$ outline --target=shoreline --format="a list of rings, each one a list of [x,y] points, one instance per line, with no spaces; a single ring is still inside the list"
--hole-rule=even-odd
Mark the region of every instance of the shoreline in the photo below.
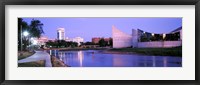
[[[172,48],[116,48],[107,50],[105,53],[110,53],[125,54],[137,54],[155,56],[165,56],[178,57],[182,57],[182,47],[176,47]]]
[[[102,53],[111,54],[137,54],[139,53],[133,52],[126,52],[114,51],[105,50],[103,51],[102,52]]]
[[[51,48],[49,49],[42,49],[45,50],[53,50],[66,51],[73,51],[86,50],[107,50],[112,48]]]
[[[73,51],[88,50],[102,50],[102,53],[118,54],[134,54],[141,55],[156,56],[167,56],[178,57],[182,57],[182,47],[176,47],[172,48],[59,48],[43,49],[46,50],[52,50],[67,51]]]
[[[109,54],[126,54],[133,55],[131,54],[138,55],[146,56],[144,55],[149,56],[163,56],[176,57],[181,57],[183,56],[178,56],[164,55],[150,55],[141,53],[133,52],[126,52],[120,51],[122,52],[116,51],[111,51],[105,50],[107,51],[102,51],[102,53]]]

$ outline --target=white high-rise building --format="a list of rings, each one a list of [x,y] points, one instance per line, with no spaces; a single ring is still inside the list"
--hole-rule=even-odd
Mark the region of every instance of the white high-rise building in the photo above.
[[[65,29],[63,28],[58,28],[57,31],[57,39],[60,40],[65,40]]]

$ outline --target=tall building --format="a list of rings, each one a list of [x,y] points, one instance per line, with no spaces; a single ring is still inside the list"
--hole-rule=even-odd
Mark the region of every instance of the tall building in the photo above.
[[[65,40],[65,29],[63,28],[58,28],[57,31],[57,39],[60,40]]]

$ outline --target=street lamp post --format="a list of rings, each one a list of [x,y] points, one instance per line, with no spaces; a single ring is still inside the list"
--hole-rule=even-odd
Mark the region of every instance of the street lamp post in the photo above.
[[[21,48],[21,52],[22,50],[22,25],[20,25],[20,35],[21,45],[20,43],[21,47],[20,45]]]
[[[29,35],[30,34],[26,31],[24,31],[23,34],[25,37]],[[28,38],[28,40],[29,40],[29,39]],[[29,42],[28,41],[28,43],[29,43]]]
[[[22,25],[20,25],[20,37],[21,35],[20,42],[21,42],[20,47],[21,48],[20,51],[21,49],[20,55],[22,55],[22,47],[23,49],[22,42]]]

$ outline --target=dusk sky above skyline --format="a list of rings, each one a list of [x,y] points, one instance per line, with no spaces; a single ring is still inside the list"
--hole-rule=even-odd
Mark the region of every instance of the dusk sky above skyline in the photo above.
[[[130,34],[132,33],[132,29],[139,29],[143,30],[147,32],[158,33],[167,33],[172,31],[177,28],[182,26],[182,18],[130,18],[126,17],[128,18],[23,18],[29,25],[32,19],[39,20],[44,24],[43,29],[45,33],[44,36],[46,36],[50,39],[56,39],[57,35],[57,28],[65,28],[65,37],[71,38],[80,37],[84,38],[84,42],[89,41],[94,37],[103,37],[105,38],[112,37],[112,27],[113,25],[120,30],[125,33]]]

